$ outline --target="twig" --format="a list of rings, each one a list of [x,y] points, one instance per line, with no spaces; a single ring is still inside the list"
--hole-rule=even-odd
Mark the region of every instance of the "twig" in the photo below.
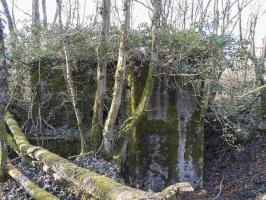
[[[147,5],[144,3],[140,1],[136,0],[133,0],[136,2],[142,5],[151,11],[152,11],[152,8]]]
[[[237,98],[242,98],[251,94],[259,91],[265,88],[266,88],[266,84],[265,84],[261,86],[256,88],[245,94],[240,96],[237,96]]]
[[[26,156],[33,153],[40,148],[37,148],[28,153],[24,154],[21,155],[13,159],[8,161],[6,164],[12,163],[14,161]]]
[[[91,152],[87,152],[89,153],[75,155],[73,156],[68,157],[68,159],[73,159],[73,158],[85,156],[91,154]]]
[[[222,191],[222,186],[224,178],[224,174],[223,173],[222,179],[219,186],[219,192],[215,198],[213,200],[219,199],[218,198],[220,195]]]

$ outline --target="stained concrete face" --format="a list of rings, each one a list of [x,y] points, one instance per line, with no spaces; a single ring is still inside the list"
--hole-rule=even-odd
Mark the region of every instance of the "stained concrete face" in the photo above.
[[[202,179],[203,143],[204,131],[203,133],[204,124],[199,122],[203,116],[196,116],[203,114],[199,112],[199,106],[201,106],[197,100],[194,96],[192,90],[187,88],[185,91],[178,90],[177,93],[178,98],[177,101],[176,108],[178,112],[178,119],[179,117],[178,126],[178,134],[179,138],[178,153],[178,162],[176,166],[176,170],[178,174],[180,182],[191,182],[192,186],[196,187],[200,186]],[[199,154],[193,154],[193,151],[197,151],[200,149],[192,149],[196,146],[192,145],[195,143],[201,147]]]
[[[180,79],[176,81],[177,87],[173,88],[169,87],[167,78],[162,78],[157,82],[146,113],[134,132],[133,132],[123,159],[122,168],[126,178],[131,185],[150,191],[160,191],[168,186],[177,182],[181,182],[186,181],[191,183],[195,187],[202,185],[203,157],[203,125],[202,106],[191,86],[187,85]]]

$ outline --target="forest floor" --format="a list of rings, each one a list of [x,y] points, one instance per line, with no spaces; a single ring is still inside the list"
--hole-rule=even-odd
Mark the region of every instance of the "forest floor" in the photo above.
[[[32,165],[22,161],[16,161],[11,163],[16,167],[26,176],[40,187],[43,188],[57,197],[61,200],[77,200],[81,199],[81,195],[75,188],[70,186],[64,179],[58,179],[49,169],[46,173],[42,169],[42,165],[38,162],[36,162]],[[74,163],[82,167],[87,168],[95,172],[109,177],[114,179],[119,182],[123,182],[123,179],[119,175],[119,171],[114,162],[108,162],[101,158],[97,157],[94,153],[91,153],[81,157],[76,157]],[[0,200],[33,200],[25,191],[25,190],[12,179],[9,178],[7,182],[3,183],[0,183]]]
[[[78,200],[79,198],[75,195],[73,190],[72,189],[68,187],[68,183],[65,181],[61,179],[57,180],[54,178],[52,173],[43,171],[42,168],[38,162],[35,162],[33,166],[22,161],[18,161],[20,162],[12,162],[13,165],[17,168],[26,176],[32,181],[40,187],[44,189],[58,197],[59,199],[64,200]],[[4,183],[0,183],[0,199],[3,200],[32,200],[32,198],[27,194],[23,188],[12,179],[8,179],[8,181]]]
[[[230,148],[224,149],[225,144],[219,151],[213,152],[210,150],[206,150],[204,172],[204,190],[197,190],[192,199],[203,200],[249,200],[253,199],[260,200],[266,200],[266,144],[261,138],[257,138],[251,143],[246,145],[245,149],[237,150]]]
[[[220,147],[212,148],[212,145],[207,145],[209,149],[205,149],[204,183],[204,189],[196,191],[193,195],[193,200],[246,200],[256,199],[261,200],[266,193],[266,143],[260,138],[258,138],[241,150],[237,150],[229,147],[225,148],[226,144],[220,144]],[[12,163],[18,168],[29,178],[40,186],[53,194],[62,200],[76,200],[80,199],[80,196],[74,188],[69,186],[67,182],[61,179],[57,180],[53,177],[51,172],[43,172],[40,163],[36,162],[34,166],[33,166],[21,161]],[[109,177],[123,183],[123,178],[120,177],[118,168],[114,162],[108,162],[101,158],[97,157],[93,152],[84,156],[72,158],[73,162],[82,167],[87,168],[95,172]],[[8,181],[4,183],[0,183],[0,200],[31,200],[30,196],[26,193],[22,187],[17,184],[14,180],[8,178]],[[211,140],[214,146],[216,143]]]

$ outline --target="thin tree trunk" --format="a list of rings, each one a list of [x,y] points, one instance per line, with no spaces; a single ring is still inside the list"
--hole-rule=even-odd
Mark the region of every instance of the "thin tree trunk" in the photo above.
[[[42,0],[42,4],[43,18],[43,26],[47,28],[48,23],[47,25],[47,19],[46,4],[46,0]]]
[[[7,19],[8,25],[10,32],[13,32],[14,29],[14,25],[12,17],[11,17],[7,2],[6,0],[1,0],[2,5],[4,10],[4,13]]]
[[[61,4],[61,0],[56,0],[56,10],[53,21],[53,26],[56,24],[58,17],[60,18],[58,19],[62,18],[57,15],[59,15],[59,8],[61,11]],[[61,24],[63,23],[58,22]],[[60,10],[60,14],[61,12]]]
[[[56,18],[54,22],[54,24],[58,16],[59,20],[59,23],[61,27],[62,28],[63,28],[62,25],[63,27],[62,16],[62,0],[56,0],[57,6],[57,12],[56,10],[57,14],[55,15],[58,15],[54,18]]]
[[[5,58],[5,50],[4,41],[3,28],[2,21],[0,18],[0,182],[4,181],[6,176],[6,171],[5,166],[6,168],[7,154],[7,137],[5,119],[5,115],[6,97],[8,85],[7,78],[7,73],[5,63],[6,63]]]
[[[40,21],[39,4],[39,0],[33,0],[32,3],[32,30],[33,44],[34,48],[39,48],[40,42],[39,32],[40,30],[39,31],[40,25]]]
[[[86,135],[85,127],[83,122],[82,121],[81,113],[78,107],[78,103],[76,95],[72,78],[72,69],[71,65],[69,61],[69,56],[68,49],[64,43],[63,44],[63,48],[65,59],[65,77],[67,86],[71,99],[77,122],[80,134],[81,144],[81,154],[86,153],[89,151],[88,138]]]
[[[214,14],[214,21],[213,19],[214,23],[214,34],[216,35],[218,34],[219,24],[219,0],[215,0],[214,3],[214,12],[213,10]]]
[[[67,17],[66,26],[69,26],[71,24],[72,20],[72,5],[71,0],[68,0],[69,8],[68,12],[67,13]]]
[[[16,29],[16,21],[15,17],[14,10],[15,5],[14,0],[12,0],[12,16],[14,28]]]
[[[36,132],[38,129],[37,125],[40,118],[39,113],[41,113],[40,108],[41,110],[42,92],[41,94],[42,89],[41,78],[41,69],[39,65],[40,63],[37,62],[36,58],[33,60],[33,64],[31,67],[31,82],[33,103],[32,104],[31,113],[32,125],[35,129]],[[40,48],[40,21],[39,4],[39,0],[33,0],[32,3],[32,25],[31,29],[32,33],[32,44],[35,56],[32,57],[38,57],[38,52]],[[37,136],[38,138],[38,134],[37,132]]]
[[[242,6],[240,4],[240,0],[238,0],[238,8],[239,22],[239,34],[240,42],[241,42],[243,38],[242,33]]]
[[[123,3],[123,20],[121,25],[120,36],[120,44],[118,56],[118,62],[115,74],[115,82],[113,92],[113,96],[111,105],[105,124],[103,131],[103,141],[104,147],[103,151],[104,155],[107,159],[111,159],[113,155],[114,143],[114,127],[120,106],[124,83],[125,77],[126,63],[128,47],[128,34],[130,23],[130,12],[131,0],[124,0]]]
[[[110,14],[111,0],[102,0],[102,4],[100,10],[101,10],[100,14],[101,18],[101,32],[100,39],[97,52],[98,65],[97,66],[97,88],[95,97],[93,117],[92,119],[91,132],[90,134],[91,138],[92,145],[97,148],[101,145],[102,141],[102,135],[101,130],[103,127],[103,112],[106,93],[106,79],[107,59],[107,54],[109,46],[109,40],[110,18]]]
[[[196,1],[192,0],[191,11],[191,24],[193,28],[194,26],[194,2]]]
[[[78,103],[76,95],[73,81],[72,76],[72,69],[71,64],[69,60],[69,51],[67,46],[64,41],[62,43],[65,60],[65,65],[64,70],[65,78],[67,89],[71,99],[72,104],[75,114],[79,130],[80,134],[81,144],[81,154],[88,152],[89,150],[88,140],[89,138],[86,134],[85,126],[82,120],[81,113],[81,112],[78,107]],[[57,0],[57,4],[59,19],[61,31],[63,29],[61,9],[61,1],[59,0]]]
[[[76,3],[76,10],[77,14],[76,25],[79,26],[80,24],[80,4],[79,0],[77,0]]]
[[[128,132],[134,129],[144,113],[147,106],[149,102],[154,86],[154,71],[158,71],[158,66],[160,47],[160,16],[161,4],[161,0],[152,0],[153,9],[152,24],[152,47],[151,58],[151,62],[149,66],[147,77],[144,89],[142,93],[141,100],[132,116],[128,120],[129,123],[124,126],[119,132],[120,135],[124,133],[124,132]]]
[[[14,14],[12,17],[9,10],[8,5],[6,0],[1,0],[2,5],[4,10],[4,15],[6,16],[7,20],[7,22],[10,33],[11,36],[15,36],[13,37],[11,37],[11,48],[14,50],[16,49],[16,42],[18,38],[17,39],[17,35],[15,31],[15,23]],[[13,3],[12,1],[12,7],[13,5],[14,1]],[[12,9],[12,13],[13,15],[13,11]]]

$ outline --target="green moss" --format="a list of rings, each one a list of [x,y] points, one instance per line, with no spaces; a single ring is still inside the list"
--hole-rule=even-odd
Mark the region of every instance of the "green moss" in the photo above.
[[[99,148],[102,143],[102,135],[101,128],[99,126],[99,121],[94,113],[92,120],[91,131],[90,136],[90,140],[92,145],[94,149],[95,150],[99,149]]]
[[[20,153],[20,150],[10,134],[7,134],[7,143],[12,150],[18,153]],[[30,163],[34,160],[28,156],[23,156],[22,160],[28,163]]]
[[[131,184],[136,185],[136,181],[142,177],[149,168],[149,163],[151,163],[151,159],[150,154],[155,153],[150,151],[151,147],[148,143],[148,136],[154,135],[159,136],[161,140],[159,149],[160,157],[156,162],[167,169],[168,169],[168,177],[165,177],[165,182],[168,183],[178,181],[178,175],[176,171],[176,166],[178,162],[178,146],[179,142],[178,127],[178,115],[176,107],[176,92],[169,89],[169,105],[167,113],[167,120],[149,120],[147,114],[144,114],[138,122],[136,128],[133,130],[131,130],[131,135],[128,148],[126,165],[123,165],[123,169],[124,173],[131,182]],[[143,87],[147,80],[148,67],[145,68],[143,67],[141,72],[132,70],[129,77],[129,84],[131,88],[131,100],[129,101],[131,105],[128,107],[132,110],[128,113],[133,113],[143,97],[143,93],[144,91]],[[154,84],[153,93],[157,90],[160,79],[156,79]]]
[[[113,157],[113,159],[117,166],[118,165],[121,163],[121,152],[119,152],[117,151]]]
[[[53,195],[38,187],[38,186],[33,183],[28,183],[30,184],[27,184],[26,188],[30,190],[28,191],[31,191],[31,196],[35,198],[33,199],[40,200],[58,200],[58,198],[57,198]]]
[[[176,166],[178,162],[178,138],[179,140],[178,133],[178,119],[176,109],[174,106],[169,106],[168,113],[166,121],[162,120],[148,120],[147,116],[144,116],[138,125],[134,135],[134,147],[133,147],[136,152],[136,159],[135,161],[137,166],[136,167],[144,171],[148,169],[147,165],[151,162],[149,154],[154,152],[149,152],[150,145],[147,145],[148,140],[148,136],[153,134],[157,135],[161,138],[160,141],[160,158],[156,162],[168,169],[168,176],[165,181],[170,183],[178,180],[178,175],[176,172]]]

